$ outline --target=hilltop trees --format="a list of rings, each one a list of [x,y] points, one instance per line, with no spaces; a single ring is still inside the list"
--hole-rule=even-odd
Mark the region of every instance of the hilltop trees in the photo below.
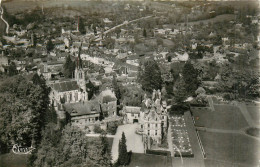
[[[142,89],[146,91],[151,92],[153,91],[153,89],[157,90],[162,88],[162,82],[161,72],[159,67],[156,61],[152,60],[148,60],[150,61],[145,62],[144,67],[144,69],[140,68],[139,70],[138,79],[142,86]]]

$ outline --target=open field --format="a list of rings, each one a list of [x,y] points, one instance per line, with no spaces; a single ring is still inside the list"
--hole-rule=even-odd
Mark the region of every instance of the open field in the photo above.
[[[129,167],[160,167],[169,167],[172,165],[167,163],[167,156],[152,155],[148,154],[132,153],[131,160]]]
[[[217,129],[234,130],[238,130],[247,126],[249,126],[248,125],[242,114],[239,109],[235,106],[227,105],[214,105],[215,111],[199,110],[197,109],[192,111],[195,121],[195,126],[210,128]]]
[[[199,133],[206,155],[205,165],[211,167],[215,166],[228,167],[232,166],[237,167],[245,167],[256,166],[258,163],[259,155],[259,151],[260,145],[259,141],[247,136],[238,134],[217,133],[213,133],[209,132],[199,131]]]
[[[248,112],[255,123],[255,124],[259,125],[260,123],[260,107],[259,106],[255,106],[249,105],[251,106],[247,106],[247,108]]]
[[[27,162],[29,155],[19,155],[12,153],[6,153],[8,154],[4,154],[0,155],[0,167],[26,167],[27,163]]]

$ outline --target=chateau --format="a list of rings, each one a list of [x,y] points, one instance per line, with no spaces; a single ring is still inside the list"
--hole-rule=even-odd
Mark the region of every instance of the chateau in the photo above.
[[[147,98],[145,94],[145,96],[142,105],[142,107],[128,106],[124,106],[123,111],[125,115],[124,119],[126,123],[139,123],[139,128],[137,132],[142,134],[144,138],[149,138],[156,142],[157,144],[161,143],[162,138],[167,132],[168,126],[168,122],[167,109],[166,102],[161,100],[161,93],[158,89],[158,91],[154,90],[152,96],[152,98]]]

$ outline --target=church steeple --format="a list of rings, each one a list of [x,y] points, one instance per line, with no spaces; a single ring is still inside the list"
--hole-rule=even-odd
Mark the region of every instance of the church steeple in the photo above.
[[[75,73],[75,79],[80,87],[83,91],[86,91],[86,86],[85,75],[85,71],[83,70],[82,61],[80,57],[80,55],[82,43],[81,44],[80,48],[79,46],[79,51],[76,64]]]

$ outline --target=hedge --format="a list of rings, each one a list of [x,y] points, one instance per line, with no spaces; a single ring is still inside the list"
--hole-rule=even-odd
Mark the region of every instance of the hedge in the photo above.
[[[160,155],[167,156],[171,154],[170,151],[156,150],[148,150],[147,148],[146,153],[147,154]]]

